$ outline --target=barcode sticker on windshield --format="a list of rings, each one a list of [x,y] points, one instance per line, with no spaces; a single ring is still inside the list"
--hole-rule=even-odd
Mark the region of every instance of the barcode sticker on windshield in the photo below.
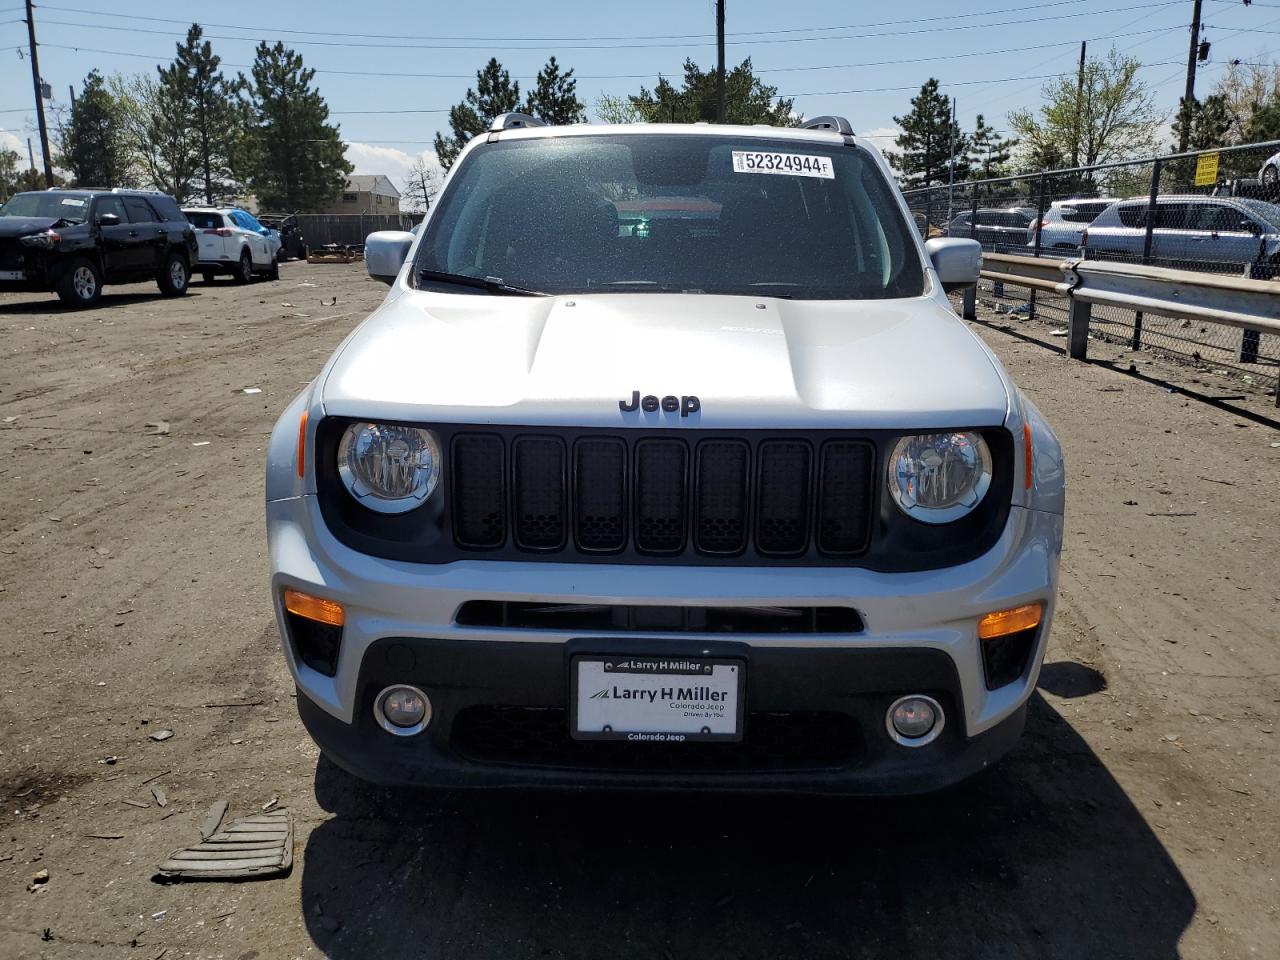
[[[61,201],[61,205],[77,207],[83,207],[85,202],[83,199],[77,198],[63,198]]]
[[[792,175],[831,179],[835,179],[831,158],[821,156],[781,153],[745,151],[732,151],[733,172],[742,173]]]

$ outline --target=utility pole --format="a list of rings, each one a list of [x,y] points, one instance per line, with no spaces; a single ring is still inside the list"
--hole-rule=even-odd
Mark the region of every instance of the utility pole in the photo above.
[[[948,133],[949,147],[948,205],[947,222],[950,223],[953,215],[953,198],[955,163],[956,98],[952,97],[950,120]]]
[[[1072,164],[1073,168],[1080,166],[1080,152],[1082,136],[1082,113],[1087,41],[1082,41],[1081,45],[1079,63],[1077,97],[1075,107],[1074,140],[1073,145]]]
[[[32,0],[26,0],[26,22],[28,26],[30,59],[32,68],[33,85],[45,176],[47,188],[54,186],[48,139],[48,135],[44,110],[38,59]]]
[[[69,88],[70,100],[71,105],[74,109],[75,103],[75,92],[73,84],[69,84]]]
[[[1188,58],[1186,86],[1180,116],[1179,152],[1187,152],[1193,114],[1194,95],[1198,52],[1202,0],[1194,0],[1193,17],[1190,29],[1190,45]]]
[[[717,72],[717,122],[722,124],[726,122],[725,60],[725,7],[724,0],[716,0],[716,17],[718,61]]]

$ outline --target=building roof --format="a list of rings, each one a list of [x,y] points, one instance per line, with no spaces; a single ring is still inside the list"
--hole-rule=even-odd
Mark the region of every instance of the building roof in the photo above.
[[[346,188],[347,192],[364,192],[397,198],[401,197],[401,193],[386,175],[378,174],[371,175],[348,175]]]

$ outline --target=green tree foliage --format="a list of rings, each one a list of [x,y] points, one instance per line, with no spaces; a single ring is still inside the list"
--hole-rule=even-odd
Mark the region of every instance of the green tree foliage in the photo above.
[[[466,91],[463,102],[452,107],[448,117],[453,136],[445,136],[437,132],[434,145],[437,156],[446,171],[450,168],[465,145],[474,137],[486,131],[493,119],[502,114],[518,111],[520,102],[519,82],[512,82],[509,74],[495,58],[491,58],[484,68],[477,72],[477,87]]]
[[[1084,67],[1082,88],[1076,73],[1068,74],[1047,82],[1041,91],[1044,101],[1038,110],[1024,109],[1015,111],[1008,116],[1009,127],[1022,139],[1027,155],[1036,160],[1026,166],[1043,169],[1038,163],[1057,158],[1067,161],[1078,155],[1080,166],[1090,166],[1154,153],[1157,147],[1156,135],[1163,118],[1156,111],[1150,90],[1136,77],[1141,64],[1135,59],[1120,55],[1113,49],[1104,60],[1089,60]]]
[[[1211,94],[1202,101],[1194,99],[1191,106],[1191,122],[1187,149],[1194,150],[1209,149],[1228,145],[1231,141],[1231,135],[1235,122],[1227,99],[1223,94]],[[1180,98],[1180,105],[1172,125],[1172,143],[1175,149],[1180,146],[1184,111],[1182,105],[1186,98]]]
[[[263,42],[257,46],[251,81],[245,81],[251,120],[250,139],[241,161],[248,169],[247,184],[264,208],[291,211],[313,211],[327,205],[340,193],[352,168],[345,158],[345,150],[337,127],[328,122],[329,110],[323,97],[313,86],[314,70],[305,67],[301,56],[278,41],[273,46]]]
[[[684,64],[683,84],[679,89],[661,76],[652,92],[642,87],[639,93],[628,98],[641,121],[676,123],[715,122],[717,115],[717,79],[715,70],[703,71],[690,58]],[[776,87],[765,84],[754,74],[751,59],[747,59],[725,73],[726,122],[736,124],[765,124],[783,127],[798,126],[803,118],[793,114],[794,99],[778,98]]]
[[[101,74],[95,69],[86,76],[81,92],[57,126],[58,165],[70,171],[75,185],[108,187],[137,185],[133,173],[134,160],[129,139],[124,131],[122,105],[108,87]]]
[[[199,170],[196,144],[187,117],[187,100],[171,87],[146,75],[123,76],[118,74],[108,78],[107,84],[120,109],[119,121],[121,131],[126,138],[141,181],[176,198],[182,204],[195,196],[194,184]]]
[[[553,55],[537,76],[535,87],[527,96],[524,112],[544,120],[553,125],[562,125],[587,122],[585,106],[576,96],[576,81],[573,77],[573,68],[563,72]]]
[[[1250,128],[1253,115],[1258,109],[1275,100],[1280,100],[1280,63],[1232,63],[1228,64],[1227,69],[1214,87],[1214,94],[1224,97],[1233,122],[1232,139],[1236,142],[1250,142],[1253,138],[1245,133],[1268,129],[1265,120]]]
[[[148,134],[157,144],[147,165],[159,187],[161,176],[176,189],[187,182],[189,166],[195,165],[191,178],[208,205],[237,194],[235,170],[239,147],[245,134],[244,116],[238,101],[244,78],[228,80],[220,71],[220,60],[196,23],[191,25],[184,43],[177,44],[175,60],[167,67],[160,67],[153,105],[162,112],[149,117]]]
[[[596,119],[603,123],[610,124],[623,124],[643,122],[643,118],[641,114],[631,102],[630,97],[607,94],[601,94],[594,103],[594,111]]]
[[[1280,93],[1256,106],[1245,125],[1243,132],[1243,142],[1250,143],[1280,139]]]
[[[0,203],[17,191],[16,186],[19,175],[20,156],[17,152],[6,149],[0,149]]]
[[[956,122],[952,122],[952,100],[939,92],[939,80],[931,77],[921,88],[920,93],[911,100],[911,111],[903,117],[893,117],[903,132],[895,142],[900,152],[889,152],[890,163],[901,173],[904,187],[921,187],[950,181],[950,161],[954,154],[956,164],[954,178],[957,182],[969,176],[970,141]]]
[[[972,179],[986,179],[1002,177],[1008,174],[1013,148],[1017,145],[1017,141],[1008,139],[986,123],[982,114],[977,114],[974,132],[969,138],[969,155],[970,175]]]

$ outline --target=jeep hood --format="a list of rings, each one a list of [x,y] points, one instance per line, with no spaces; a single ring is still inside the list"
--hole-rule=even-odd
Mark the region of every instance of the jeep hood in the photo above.
[[[1004,422],[1011,397],[1005,376],[992,355],[940,298],[872,301],[808,301],[688,294],[611,294],[546,297],[510,297],[409,291],[393,295],[346,340],[323,377],[321,399],[327,415],[424,421],[601,426],[658,426],[738,429],[763,427],[908,428],[996,426]],[[683,419],[678,411],[623,412],[618,405],[635,391],[644,396],[698,397],[700,409]]]

